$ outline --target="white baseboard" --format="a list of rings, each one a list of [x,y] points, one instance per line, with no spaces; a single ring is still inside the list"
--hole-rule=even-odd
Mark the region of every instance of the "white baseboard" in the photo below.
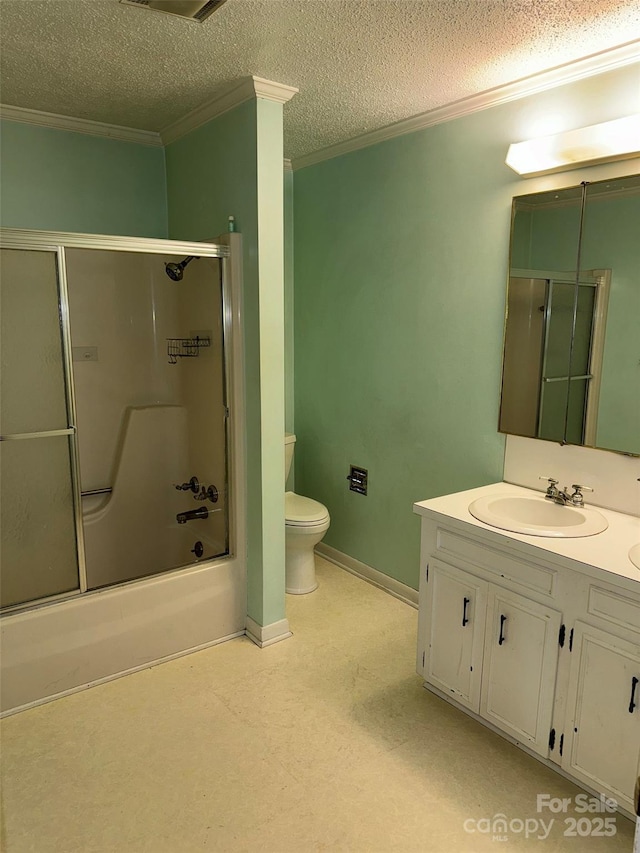
[[[315,551],[318,555],[360,578],[385,591],[393,596],[417,609],[418,605],[418,591],[400,582],[356,559],[322,542],[316,546]]]
[[[286,639],[292,636],[287,619],[283,619],[265,626],[261,626],[249,617],[247,615],[246,620],[246,635],[257,645],[261,648],[264,648]]]

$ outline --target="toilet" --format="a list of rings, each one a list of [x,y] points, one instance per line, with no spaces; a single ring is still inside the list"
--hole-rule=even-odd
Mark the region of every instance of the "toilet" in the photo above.
[[[315,500],[287,491],[285,495],[286,571],[286,592],[292,594],[307,594],[318,588],[315,573],[314,548],[323,538],[330,525],[330,517],[327,508]],[[291,434],[285,434],[285,483],[289,474],[292,462],[296,437]]]

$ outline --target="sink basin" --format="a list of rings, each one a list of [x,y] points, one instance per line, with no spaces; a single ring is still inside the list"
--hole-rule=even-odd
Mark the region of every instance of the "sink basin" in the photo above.
[[[532,497],[521,495],[500,495],[498,496],[486,496],[475,500],[469,506],[469,511],[475,518],[497,528],[523,534],[546,537],[575,538],[595,535],[605,530],[609,526],[606,518],[596,510],[591,508],[581,508],[556,504],[542,497]],[[640,563],[640,551],[638,557]]]
[[[631,548],[628,555],[630,560],[636,567],[640,569],[640,542]]]

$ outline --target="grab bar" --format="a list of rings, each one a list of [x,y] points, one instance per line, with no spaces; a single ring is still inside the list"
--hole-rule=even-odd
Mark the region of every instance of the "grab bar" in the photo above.
[[[103,494],[109,494],[113,491],[112,487],[106,487],[102,488],[84,491],[81,492],[81,496],[85,497]]]

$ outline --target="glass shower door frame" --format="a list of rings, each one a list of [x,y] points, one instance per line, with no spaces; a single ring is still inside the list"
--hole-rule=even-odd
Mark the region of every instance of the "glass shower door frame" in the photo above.
[[[3,233],[1,241],[1,248],[28,251],[41,251],[55,255],[59,318],[61,337],[67,428],[26,433],[13,433],[2,436],[2,441],[23,440],[34,440],[68,435],[70,452],[70,469],[78,571],[78,589],[9,606],[3,609],[4,613],[42,603],[46,603],[80,594],[87,591],[86,567],[82,518],[81,494],[75,392],[73,378],[71,341],[65,256],[64,247],[58,244],[37,241],[33,242],[28,238],[14,242]]]
[[[0,248],[49,252],[56,256],[58,300],[62,347],[68,429],[5,435],[2,440],[26,440],[65,435],[69,436],[71,476],[79,578],[79,589],[9,606],[3,609],[4,614],[79,596],[88,592],[84,540],[76,404],[73,370],[67,275],[65,249],[72,248],[144,253],[149,254],[183,254],[204,257],[220,258],[223,278],[223,325],[225,337],[229,338],[232,322],[227,301],[230,248],[226,245],[177,241],[149,238],[139,238],[59,232],[32,231],[20,229],[0,229]],[[227,509],[228,514],[227,525],[230,557],[233,552],[231,533],[234,529],[231,506],[232,502],[228,500]],[[230,386],[230,368],[225,345],[225,383],[228,394]],[[227,450],[226,458],[227,468],[229,463],[229,432],[227,415],[226,422]],[[227,475],[228,491],[233,487]],[[227,399],[227,413],[229,413],[229,403]]]

